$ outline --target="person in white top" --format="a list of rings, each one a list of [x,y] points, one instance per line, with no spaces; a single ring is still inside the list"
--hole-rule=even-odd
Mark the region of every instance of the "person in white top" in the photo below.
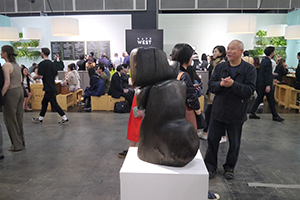
[[[114,57],[112,61],[112,63],[115,70],[116,68],[116,67],[120,65],[122,62],[122,58],[118,56],[118,53],[116,53],[115,52]]]
[[[38,73],[38,66],[35,66],[32,73],[31,72],[31,76],[35,81],[37,83],[42,83],[42,79],[40,79],[40,75],[39,77],[37,71]]]

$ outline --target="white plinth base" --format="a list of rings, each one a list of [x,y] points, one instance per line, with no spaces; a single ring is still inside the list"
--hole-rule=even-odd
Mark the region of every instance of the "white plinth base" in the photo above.
[[[137,147],[130,147],[120,172],[121,196],[121,200],[207,200],[208,190],[208,173],[202,157],[199,151],[193,161],[183,167],[171,167],[153,164],[140,160],[137,155]]]

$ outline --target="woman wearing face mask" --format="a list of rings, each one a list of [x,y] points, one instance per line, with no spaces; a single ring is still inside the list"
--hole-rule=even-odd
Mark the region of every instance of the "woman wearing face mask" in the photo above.
[[[215,67],[220,63],[225,62],[226,52],[226,50],[224,46],[216,46],[215,48],[214,46],[212,59],[210,65],[208,69],[209,73],[209,79],[211,76],[211,74],[213,74]],[[213,99],[214,98],[214,94],[210,93],[208,89],[207,94],[208,95],[207,106],[205,112],[205,118],[207,126],[203,129],[203,132],[199,132],[198,134],[200,138],[206,140],[207,138],[207,132],[209,125],[210,121],[210,117]],[[223,136],[220,142],[226,142],[226,138],[227,137]]]

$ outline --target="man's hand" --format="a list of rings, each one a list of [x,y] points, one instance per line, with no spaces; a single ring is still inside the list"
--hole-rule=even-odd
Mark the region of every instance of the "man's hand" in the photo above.
[[[123,89],[124,93],[128,93],[129,90],[127,89]]]
[[[266,93],[269,93],[270,91],[270,86],[267,86],[265,90]]]
[[[232,80],[230,76],[226,78],[221,78],[220,86],[225,87],[231,87],[233,85],[234,81],[233,78]]]

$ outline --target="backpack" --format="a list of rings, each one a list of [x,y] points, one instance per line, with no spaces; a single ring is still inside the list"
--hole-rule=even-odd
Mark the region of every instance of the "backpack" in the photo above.
[[[128,102],[126,101],[122,101],[120,102],[116,102],[114,106],[114,112],[117,113],[129,113],[130,111],[130,107]]]

